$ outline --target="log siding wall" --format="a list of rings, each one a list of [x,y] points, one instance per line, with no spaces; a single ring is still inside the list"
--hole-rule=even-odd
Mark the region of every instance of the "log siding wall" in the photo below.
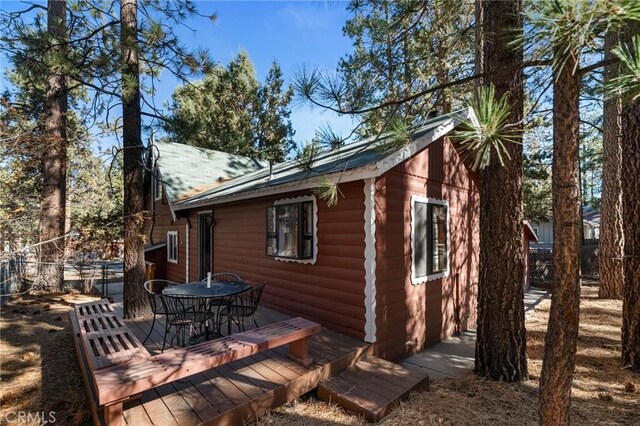
[[[266,255],[266,208],[273,205],[276,200],[313,194],[307,191],[283,194],[231,204],[213,206],[214,222],[213,268],[215,272],[234,272],[249,280],[268,282],[262,301],[268,307],[287,314],[304,317],[337,331],[359,339],[364,339],[365,310],[364,305],[364,181],[340,184],[340,190],[343,195],[336,206],[329,207],[320,199],[316,200],[318,213],[317,226],[318,249],[315,265],[282,261]],[[192,242],[191,269],[195,271],[197,267],[195,212],[189,215],[192,225]]]
[[[476,178],[466,169],[455,149],[448,139],[444,138],[432,143],[429,148],[387,172],[376,180],[376,291],[377,295],[376,324],[378,330],[376,351],[378,355],[388,359],[396,359],[420,350],[450,336],[460,330],[475,326],[478,273],[479,225],[479,196]],[[415,285],[411,284],[411,195],[448,200],[449,205],[450,269],[448,277]]]
[[[174,222],[169,206],[163,193],[162,200],[154,200],[153,197],[147,197],[148,203],[154,203],[147,206],[148,215],[145,220],[145,235],[147,244],[167,243],[167,233],[170,231],[176,231],[178,235],[178,263],[166,262],[166,269],[164,272],[164,276],[156,271],[155,278],[172,280],[178,282],[185,282],[186,278],[186,240],[185,225],[187,222],[186,218],[179,218]]]
[[[476,177],[466,169],[452,144],[445,137],[431,144],[429,148],[390,170],[375,180],[374,212],[375,216],[375,235],[376,351],[378,355],[391,360],[410,354],[475,325],[478,272],[479,228],[479,195]],[[147,218],[146,229],[149,243],[166,242],[167,231],[178,231],[178,264],[166,263],[166,279],[182,282],[198,280],[198,214],[209,210],[213,215],[213,272],[235,272],[248,280],[268,282],[262,301],[266,306],[287,314],[305,317],[331,329],[359,339],[365,339],[365,242],[364,219],[365,207],[364,180],[339,185],[342,195],[337,205],[329,209],[322,200],[317,200],[318,214],[317,230],[318,252],[315,264],[303,264],[276,260],[265,253],[266,209],[279,199],[310,195],[310,191],[295,192],[180,212],[175,223],[165,200],[155,202],[155,218],[153,230],[149,235],[151,222]],[[444,199],[449,202],[450,270],[449,277],[416,285],[411,284],[411,195]],[[188,277],[186,267],[187,251],[189,260]],[[190,247],[186,247],[188,229]]]

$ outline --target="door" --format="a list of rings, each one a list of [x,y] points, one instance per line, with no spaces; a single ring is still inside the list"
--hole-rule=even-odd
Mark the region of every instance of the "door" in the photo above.
[[[212,239],[213,235],[212,228],[212,224],[213,220],[212,213],[201,213],[198,217],[198,263],[199,267],[198,274],[199,279],[201,280],[207,277],[207,273],[212,271]]]

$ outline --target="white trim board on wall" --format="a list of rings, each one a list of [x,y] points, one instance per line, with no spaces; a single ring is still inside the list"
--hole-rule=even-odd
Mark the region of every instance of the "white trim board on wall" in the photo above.
[[[364,179],[364,194],[365,198],[364,205],[364,215],[365,247],[364,254],[365,282],[364,292],[365,298],[365,324],[364,328],[365,336],[364,341],[370,343],[376,342],[376,335],[377,331],[376,324],[376,225],[375,202],[375,195],[376,189],[375,185],[376,177]]]

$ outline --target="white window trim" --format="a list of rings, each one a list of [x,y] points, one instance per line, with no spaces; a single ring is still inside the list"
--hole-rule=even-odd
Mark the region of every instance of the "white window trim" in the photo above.
[[[318,245],[318,238],[317,227],[318,213],[316,197],[313,195],[308,196],[303,196],[292,198],[287,198],[276,200],[273,205],[275,206],[280,205],[306,202],[311,201],[313,202],[313,225],[314,229],[313,244],[313,257],[309,259],[297,259],[278,257],[272,257],[278,261],[306,264],[315,264],[317,259]]]
[[[413,194],[411,197],[411,231],[410,235],[411,241],[411,281],[412,285],[416,285],[431,281],[448,277],[450,270],[450,255],[451,251],[450,247],[450,210],[448,201],[439,199],[418,196]],[[447,215],[446,219],[447,223],[447,261],[445,271],[420,277],[416,277],[415,272],[415,266],[413,261],[415,249],[415,240],[414,236],[415,224],[415,203],[417,202],[431,204],[442,205],[446,206]]]
[[[178,262],[178,252],[179,244],[178,235],[178,231],[168,231],[167,234],[167,262],[177,264]],[[171,246],[170,239],[174,234],[176,237],[176,259],[171,259]]]

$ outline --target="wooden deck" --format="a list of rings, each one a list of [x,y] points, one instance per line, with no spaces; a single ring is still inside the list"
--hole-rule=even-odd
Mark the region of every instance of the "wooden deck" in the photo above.
[[[320,333],[309,340],[309,350],[314,362],[305,368],[287,357],[288,349],[284,347],[261,353],[190,377],[143,393],[139,399],[125,403],[123,417],[127,425],[161,425],[238,424],[261,415],[316,388],[319,382],[338,373],[351,366],[364,355],[371,353],[369,344],[323,329]],[[150,354],[160,353],[164,330],[162,319],[157,319],[151,335],[145,345]],[[124,321],[132,332],[142,341],[151,329],[151,318],[141,320],[130,320]],[[262,326],[284,320],[289,317],[267,309],[260,309],[257,315],[258,323]],[[122,312],[119,306],[117,311],[121,316]]]
[[[382,359],[374,356],[365,356],[359,360],[352,366],[338,374],[322,382],[318,387],[318,397],[323,400],[335,403],[350,411],[363,416],[369,422],[378,422],[392,409],[396,406],[414,390],[423,390],[429,388],[429,376],[427,370],[417,367],[408,368]]]

